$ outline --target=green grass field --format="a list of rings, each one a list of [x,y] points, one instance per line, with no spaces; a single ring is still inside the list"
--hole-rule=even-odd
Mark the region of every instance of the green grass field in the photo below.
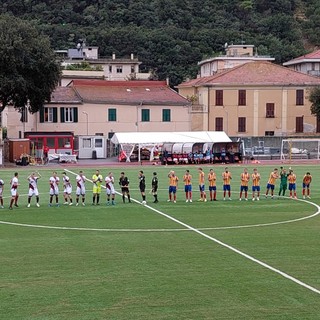
[[[86,207],[70,206],[48,207],[49,178],[53,170],[47,167],[39,170],[42,176],[39,182],[41,208],[37,208],[33,198],[31,208],[27,208],[27,176],[32,172],[32,166],[19,170],[19,208],[8,210],[9,196],[9,181],[16,169],[2,170],[0,178],[5,180],[4,200],[6,209],[0,209],[0,249],[1,257],[0,280],[1,319],[218,319],[320,319],[320,309],[320,248],[320,218],[317,214],[320,201],[320,186],[318,165],[292,166],[298,178],[298,196],[301,200],[301,183],[304,172],[310,171],[313,176],[311,188],[311,200],[305,201],[286,199],[267,199],[263,196],[268,176],[273,167],[260,165],[259,170],[262,176],[262,192],[261,201],[239,201],[239,191],[241,166],[229,166],[233,176],[232,185],[232,201],[222,201],[222,166],[214,167],[218,177],[218,202],[198,202],[197,167],[186,166],[164,167],[143,167],[147,180],[147,207],[136,202],[123,204],[121,197],[116,195],[116,206],[105,206],[106,198],[103,189],[100,206],[92,206],[92,185],[87,181]],[[132,198],[141,201],[141,197],[138,187],[138,172],[142,167],[113,168],[117,185],[120,172],[124,170],[129,178]],[[173,168],[180,179],[177,203],[167,203],[167,172]],[[183,188],[182,177],[187,167],[193,176],[193,203],[186,203]],[[157,171],[159,179],[159,203],[153,204],[153,198],[149,191],[153,171]],[[82,169],[90,179],[96,168],[71,168],[76,173]],[[102,173],[105,177],[110,168],[101,168]],[[204,172],[208,173],[210,167],[204,165]],[[64,203],[61,194],[59,203]],[[68,174],[74,182],[75,176]],[[250,174],[253,167],[248,166]]]

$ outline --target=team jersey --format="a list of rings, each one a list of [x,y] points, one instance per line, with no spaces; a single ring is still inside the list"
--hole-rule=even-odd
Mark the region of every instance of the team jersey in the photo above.
[[[258,173],[253,173],[252,176],[252,185],[255,186],[259,186],[260,184],[260,174]]]
[[[191,185],[192,177],[190,174],[185,174],[183,177],[184,184],[187,185]]]
[[[103,178],[101,174],[97,175],[95,173],[92,177],[93,182],[95,186],[100,187],[101,185],[102,180],[103,182]]]
[[[114,184],[114,177],[112,176],[113,177],[107,176],[105,179],[106,187],[109,188]]]
[[[0,180],[0,188],[2,188],[4,184],[4,182],[1,178]]]
[[[200,172],[199,175],[199,185],[204,185],[205,181],[205,173],[204,172]]]
[[[231,177],[231,173],[229,172],[224,172],[222,173],[223,183],[225,185],[230,185]]]
[[[169,185],[171,186],[175,186],[175,188],[178,184],[179,179],[178,178],[177,176],[170,176],[169,179]]]
[[[28,182],[29,180],[29,189],[33,189],[31,190],[37,189],[37,183],[38,177],[29,177]]]
[[[145,177],[146,176],[142,175],[140,176],[139,177],[139,186],[141,187],[145,187]]]
[[[129,183],[129,179],[126,177],[120,177],[119,181],[119,185],[122,187],[128,187]]]
[[[303,179],[303,183],[306,185],[309,185],[310,184],[312,180],[312,176],[310,175],[304,175]]]
[[[158,186],[158,178],[157,177],[153,177],[152,180],[151,184],[153,188],[157,188]]]
[[[82,188],[86,185],[85,184],[86,177],[82,175],[83,176],[77,175],[76,178],[77,187]]]
[[[59,177],[50,177],[49,181],[52,189],[57,189],[58,187],[59,181],[60,181]]]
[[[18,178],[17,177],[13,177],[11,181],[10,180],[11,189],[17,189],[18,187]]]
[[[71,187],[71,183],[69,177],[67,176],[63,176],[63,183],[65,188],[70,187]]]
[[[209,186],[211,187],[216,186],[216,174],[214,173],[209,173],[208,176]]]
[[[274,172],[271,172],[269,177],[268,184],[273,185],[274,185],[277,178],[278,178],[278,174]]]
[[[288,175],[288,180],[290,184],[292,184],[296,183],[296,175],[294,173],[290,173],[292,174]]]
[[[242,173],[241,176],[241,186],[248,186],[249,180],[250,180],[250,176],[249,173]]]

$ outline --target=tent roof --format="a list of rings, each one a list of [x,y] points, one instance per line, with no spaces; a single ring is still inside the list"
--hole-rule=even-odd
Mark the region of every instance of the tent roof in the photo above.
[[[111,140],[114,144],[151,144],[174,143],[197,143],[201,142],[226,143],[232,142],[225,132],[221,131],[196,131],[194,132],[120,132],[114,134]]]

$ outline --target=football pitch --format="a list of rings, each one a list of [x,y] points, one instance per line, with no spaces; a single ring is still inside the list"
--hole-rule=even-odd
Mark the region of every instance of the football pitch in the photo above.
[[[320,311],[320,206],[320,190],[319,169],[317,165],[283,165],[287,168],[291,166],[297,176],[297,188],[298,200],[288,199],[288,189],[285,197],[265,198],[265,188],[269,174],[274,167],[257,165],[261,176],[261,201],[251,201],[251,191],[249,201],[239,201],[240,175],[244,167],[239,165],[229,166],[233,178],[231,184],[232,190],[231,201],[223,201],[221,175],[224,169],[221,165],[213,167],[217,175],[217,202],[199,202],[197,166],[125,166],[115,168],[99,167],[104,178],[110,170],[114,173],[116,191],[120,191],[118,183],[120,172],[124,170],[129,179],[132,203],[123,203],[120,195],[116,194],[116,205],[106,205],[106,196],[103,188],[99,206],[92,206],[92,183],[86,182],[86,206],[63,206],[62,182],[60,186],[60,207],[49,207],[49,178],[53,171],[57,171],[61,181],[63,168],[39,168],[42,177],[39,181],[40,207],[35,207],[35,199],[31,199],[31,207],[27,209],[28,176],[34,168],[30,167],[19,169],[19,207],[8,211],[10,197],[9,182],[17,168],[1,170],[0,176],[5,182],[4,197],[5,209],[0,209],[0,249],[1,257],[0,280],[0,319],[135,319],[139,320],[178,319],[319,319]],[[174,169],[179,179],[176,203],[168,202],[168,171]],[[186,169],[190,170],[193,180],[193,203],[186,203],[182,178]],[[67,172],[73,184],[73,201],[75,202],[75,175],[82,169],[87,178],[91,178],[96,168],[69,166]],[[302,177],[308,171],[312,173],[311,199],[302,199]],[[139,169],[144,171],[147,184],[147,205],[142,205],[138,176]],[[153,203],[153,197],[150,191],[153,171],[158,173],[159,182],[158,203]],[[204,165],[206,177],[211,166]],[[276,182],[275,195],[279,189],[279,181]],[[248,165],[249,174],[254,166]]]

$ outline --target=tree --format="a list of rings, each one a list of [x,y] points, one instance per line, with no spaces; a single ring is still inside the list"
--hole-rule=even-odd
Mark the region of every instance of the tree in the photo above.
[[[311,103],[311,108],[310,106],[311,114],[317,116],[317,118],[320,118],[320,86],[315,86],[317,87],[314,87],[309,90],[309,96],[308,98]]]
[[[59,64],[56,60],[54,52],[51,48],[48,38],[40,35],[32,25],[22,20],[10,15],[0,15],[0,113],[6,106],[11,105],[21,112],[26,108],[32,113],[39,111],[43,106],[45,102],[49,102],[52,91],[54,90],[59,81],[61,72]]]

